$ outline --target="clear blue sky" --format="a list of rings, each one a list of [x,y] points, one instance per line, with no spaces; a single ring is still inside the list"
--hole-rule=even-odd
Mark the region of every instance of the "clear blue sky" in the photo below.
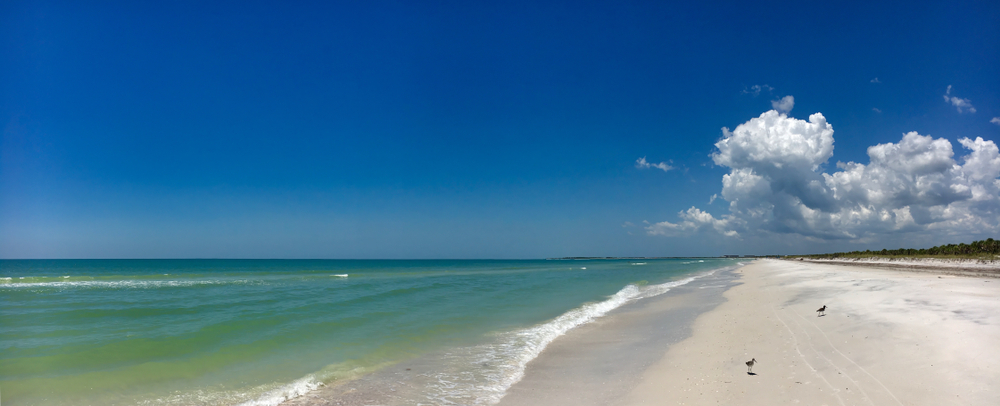
[[[986,156],[1000,136],[1000,109],[1000,2],[815,3],[809,2],[667,4],[663,2],[302,2],[57,2],[13,0],[0,3],[0,258],[137,258],[218,257],[273,258],[529,258],[567,256],[662,256],[785,253],[929,245],[995,236],[1000,213],[992,161],[961,168],[970,152],[958,140],[982,138]],[[779,149],[799,141],[811,148],[825,136],[790,131],[789,143],[765,135],[804,124],[818,112],[832,128],[833,148],[798,168],[797,151]],[[739,171],[764,176],[769,192],[723,191],[723,178]],[[949,154],[927,142],[947,139],[954,163],[921,169],[912,165]],[[869,165],[855,180],[834,180],[838,161]],[[902,158],[871,164],[868,147],[889,143]],[[848,183],[856,190],[886,187],[888,194],[847,197]],[[761,132],[746,130],[773,108],[779,109]],[[752,158],[730,157],[726,139]]]

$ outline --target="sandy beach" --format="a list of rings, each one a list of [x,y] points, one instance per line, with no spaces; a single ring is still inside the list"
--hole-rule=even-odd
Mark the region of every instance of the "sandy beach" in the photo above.
[[[568,331],[528,364],[522,379],[508,389],[499,406],[561,405],[845,405],[1000,405],[1000,365],[1000,278],[957,276],[942,268],[940,274],[783,260],[757,260],[743,267],[716,272],[657,297],[624,306],[593,322]],[[436,364],[432,357],[396,365],[358,380],[321,389],[285,404],[320,405],[406,404]],[[749,375],[745,362],[753,358],[758,361]],[[459,404],[484,404],[472,398]],[[826,304],[825,316],[815,311]]]
[[[1000,260],[969,259],[907,258],[882,258],[878,257],[862,258],[843,258],[800,258],[799,261],[828,264],[882,268],[887,269],[904,270],[914,272],[928,272],[937,275],[951,275],[981,277],[1000,277]]]
[[[764,405],[787,404],[834,405],[1000,405],[1000,365],[1000,279],[866,268],[793,261],[759,260],[739,270],[741,284],[725,291],[726,302],[696,318],[690,338],[672,346],[648,369],[621,403],[627,405]],[[758,361],[750,375],[744,363],[752,358]],[[826,314],[820,318],[815,310],[826,304]]]

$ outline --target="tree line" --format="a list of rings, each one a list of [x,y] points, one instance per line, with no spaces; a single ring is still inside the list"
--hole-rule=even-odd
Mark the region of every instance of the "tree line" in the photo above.
[[[892,256],[959,256],[974,257],[992,255],[1000,255],[1000,241],[989,238],[987,240],[975,241],[969,244],[962,243],[958,244],[947,244],[924,249],[916,249],[908,248],[856,251],[825,254],[801,255],[801,257],[818,258],[859,257]]]

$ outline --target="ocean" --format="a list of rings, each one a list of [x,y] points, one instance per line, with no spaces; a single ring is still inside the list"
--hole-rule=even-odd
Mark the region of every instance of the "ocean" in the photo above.
[[[0,402],[5,405],[273,405],[305,395],[316,388],[349,382],[403,363],[419,363],[426,371],[395,398],[403,404],[495,404],[523,375],[526,365],[556,338],[623,305],[656,296],[719,269],[737,265],[734,259],[494,260],[191,260],[0,260]]]

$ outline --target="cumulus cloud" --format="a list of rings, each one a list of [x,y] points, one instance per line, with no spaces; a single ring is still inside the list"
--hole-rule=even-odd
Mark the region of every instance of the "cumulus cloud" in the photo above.
[[[716,219],[710,214],[694,207],[685,211],[680,212],[681,221],[678,223],[672,223],[668,221],[659,222],[646,227],[647,233],[651,235],[655,235],[676,236],[688,232],[701,230],[707,228],[729,237],[739,238],[739,233],[732,229],[730,222],[739,222],[730,216],[726,216],[722,219]]]
[[[952,96],[950,94],[952,87],[953,86],[949,85],[946,90],[946,92],[943,96],[944,100],[952,105],[956,108],[959,113],[963,113],[967,111],[971,113],[975,113],[976,111],[975,107],[971,103],[970,99],[965,99]]]
[[[745,88],[742,92],[744,94],[750,94],[755,97],[759,95],[762,91],[773,92],[774,88],[766,84],[762,85],[754,85],[749,88]]]
[[[877,83],[882,83],[877,77],[873,79],[869,82],[872,83],[874,83],[879,84]]]
[[[1000,125],[1000,117],[995,117],[991,119],[990,122],[991,123],[995,124]]]
[[[794,105],[794,96],[789,95],[777,100],[771,100],[772,108],[784,114],[789,113],[793,109]]]
[[[653,167],[660,169],[666,172],[675,168],[663,162],[653,164],[646,161],[646,157],[643,157],[636,160],[635,167],[641,169],[647,169]]]
[[[644,227],[649,235],[677,235],[696,232],[712,232],[735,238],[757,234],[791,234],[817,240],[862,240],[888,234],[912,232],[957,233],[1000,232],[1000,150],[993,141],[964,138],[958,140],[965,155],[956,158],[952,143],[946,139],[922,135],[915,132],[905,133],[899,142],[874,145],[867,149],[869,163],[836,162],[836,170],[828,174],[824,169],[834,153],[833,127],[820,112],[802,120],[771,110],[730,130],[723,127],[723,138],[715,144],[716,150],[711,156],[715,164],[729,168],[729,173],[723,176],[721,198],[729,202],[728,214],[717,216],[693,207],[679,213],[677,222],[664,221]]]

